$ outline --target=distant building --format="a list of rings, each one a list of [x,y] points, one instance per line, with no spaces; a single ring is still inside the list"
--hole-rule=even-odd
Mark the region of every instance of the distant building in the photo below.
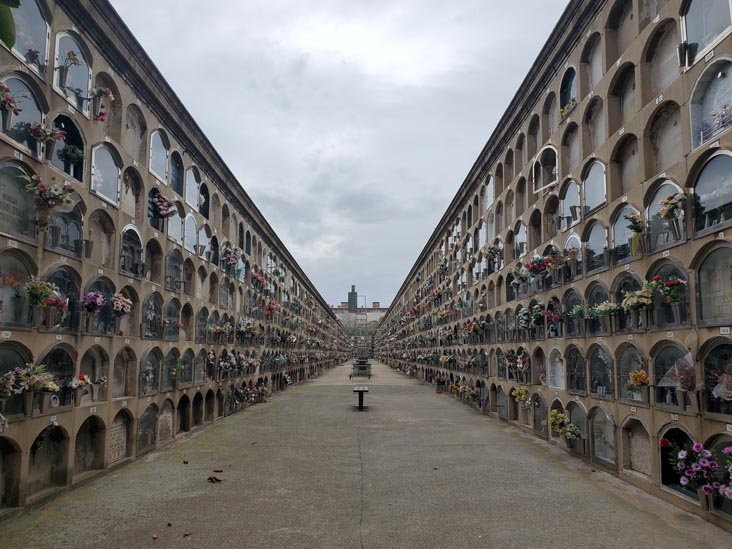
[[[373,337],[380,320],[389,308],[381,307],[380,302],[376,301],[369,307],[363,306],[358,308],[357,301],[358,294],[355,289],[355,285],[352,285],[351,290],[348,294],[348,301],[341,302],[339,306],[332,306],[331,309],[343,326],[347,334],[350,338],[352,348],[367,346],[371,350],[373,347]]]
[[[358,303],[358,295],[355,289],[355,285],[352,285],[351,290],[348,294],[348,300],[347,304],[348,308],[348,312],[353,313],[357,313]]]

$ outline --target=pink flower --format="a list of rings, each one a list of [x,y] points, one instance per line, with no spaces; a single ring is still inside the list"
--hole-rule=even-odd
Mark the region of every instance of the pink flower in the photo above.
[[[685,459],[687,456],[687,451],[683,450],[680,450],[678,453],[678,459]]]
[[[684,476],[682,476],[679,481],[682,486],[685,486],[689,484],[689,480]]]
[[[703,446],[701,443],[697,442],[695,442],[692,447],[692,450],[697,453],[702,451],[703,450]]]
[[[709,458],[712,457],[712,453],[708,450],[704,449],[702,452],[702,454],[705,458]]]

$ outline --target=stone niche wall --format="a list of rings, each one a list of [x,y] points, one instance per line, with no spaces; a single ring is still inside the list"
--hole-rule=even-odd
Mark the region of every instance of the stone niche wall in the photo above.
[[[169,401],[166,401],[161,410],[158,423],[158,442],[162,443],[172,439],[174,434],[174,425],[173,421],[174,419],[173,408]]]
[[[125,458],[128,454],[128,444],[130,423],[128,417],[123,413],[119,413],[112,423],[109,434],[109,461],[112,463]]]

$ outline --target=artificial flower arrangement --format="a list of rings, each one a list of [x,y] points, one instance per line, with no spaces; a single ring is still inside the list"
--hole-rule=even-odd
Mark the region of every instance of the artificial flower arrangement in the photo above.
[[[85,294],[82,298],[82,303],[88,312],[92,312],[97,308],[101,308],[107,305],[107,300],[105,296],[101,292],[97,291],[90,291]]]
[[[24,289],[29,299],[31,306],[36,307],[44,307],[46,300],[54,298],[58,289],[54,283],[33,277],[24,284]]]
[[[582,304],[578,304],[573,306],[570,310],[569,314],[571,318],[577,319],[581,319],[585,318],[586,312],[585,308]]]
[[[645,369],[643,368],[639,368],[635,370],[628,373],[628,381],[626,382],[626,386],[628,391],[637,393],[641,392],[641,388],[650,384],[650,379]]]
[[[543,257],[535,256],[533,258],[527,265],[528,270],[531,274],[538,275],[546,273],[548,269],[545,259]]]
[[[543,325],[545,316],[544,317],[545,306],[543,303],[539,302],[532,307],[531,314],[531,320],[533,325],[538,326]]]
[[[11,91],[4,83],[0,82],[0,111],[17,115],[23,110],[18,107],[16,100]]]
[[[574,247],[566,249],[564,255],[565,263],[569,265],[576,261],[578,257],[579,253],[579,249]]]
[[[664,298],[667,303],[681,303],[685,298],[688,282],[685,280],[680,279],[675,276],[671,276],[667,280],[663,282],[661,289]]]
[[[48,128],[44,125],[39,123],[35,123],[30,126],[30,135],[38,142],[42,143],[48,141],[58,141],[65,140],[66,136],[66,132],[63,130],[55,128]]]
[[[581,437],[581,431],[578,426],[571,422],[567,423],[562,434],[564,435],[567,441],[575,441]]]
[[[508,272],[507,276],[512,276],[511,284],[515,289],[523,283],[528,282],[531,274],[528,268],[520,263],[513,268]]]
[[[75,50],[68,50],[65,54],[62,59],[62,65],[67,68],[74,66],[79,66],[83,63]]]
[[[71,389],[83,388],[91,384],[91,380],[88,376],[84,374],[80,374],[77,378],[73,378],[68,385]]]
[[[616,304],[606,300],[590,309],[592,317],[613,316],[617,315],[619,310]]]
[[[636,234],[641,234],[644,229],[644,225],[641,216],[637,213],[631,212],[624,215],[624,219],[630,223],[626,226],[630,231]]]
[[[113,311],[120,316],[125,315],[130,313],[132,309],[132,300],[126,297],[120,293],[117,293],[112,296],[112,301]]]
[[[236,248],[232,247],[230,243],[226,242],[221,250],[221,259],[225,265],[230,266],[236,266],[240,259],[241,255],[241,251]]]
[[[628,311],[645,309],[651,307],[653,302],[654,286],[653,284],[645,283],[642,289],[635,291],[625,292],[621,305],[624,310]]]
[[[686,200],[686,195],[683,193],[677,193],[664,197],[660,202],[660,206],[659,215],[665,220],[673,220],[680,217]]]
[[[51,209],[62,204],[73,204],[73,200],[69,197],[73,191],[73,186],[68,182],[64,181],[63,184],[58,184],[55,176],[51,177],[50,183],[46,183],[37,175],[30,176],[21,176],[29,182],[24,188],[33,194],[36,206],[43,207]]]
[[[59,389],[55,381],[53,375],[48,371],[45,364],[26,363],[25,369],[16,370],[19,377],[18,383],[22,390],[33,392],[49,391],[53,392]]]
[[[565,261],[563,256],[559,252],[553,251],[551,253],[543,258],[547,268],[550,270],[555,270],[565,263]]]
[[[482,249],[483,254],[488,258],[492,260],[496,260],[500,257],[501,249],[496,245],[492,245],[486,244]]]
[[[532,321],[532,317],[531,313],[528,308],[524,307],[518,311],[517,316],[518,329],[526,329],[530,328]]]
[[[82,149],[74,145],[68,144],[59,150],[57,154],[60,160],[67,162],[72,165],[77,164],[83,161],[84,157],[84,153]]]
[[[100,87],[94,87],[91,91],[91,97],[99,99],[105,99],[109,101],[114,101],[114,96],[112,91],[110,88]]]
[[[264,314],[269,316],[272,315],[277,312],[279,308],[279,304],[276,300],[272,300],[266,305],[264,310]]]
[[[552,432],[557,432],[563,434],[567,424],[568,424],[568,418],[566,414],[556,409],[552,409],[549,416],[549,427]]]
[[[732,446],[727,446],[722,449],[718,458],[726,460],[722,467],[710,450],[704,448],[701,443],[695,442],[689,447],[682,448],[665,438],[659,439],[659,446],[663,449],[668,447],[668,459],[673,469],[679,476],[679,484],[683,487],[700,490],[707,495],[712,495],[716,492],[727,499],[732,499]]]
[[[515,402],[520,403],[525,402],[528,396],[528,388],[524,386],[520,386],[515,388],[511,391],[511,395]]]
[[[155,209],[157,216],[164,218],[175,216],[178,212],[173,202],[165,198],[157,188],[150,199]]]

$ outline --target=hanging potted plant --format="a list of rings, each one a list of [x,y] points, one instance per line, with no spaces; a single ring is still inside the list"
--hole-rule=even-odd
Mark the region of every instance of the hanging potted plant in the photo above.
[[[43,280],[33,277],[24,284],[24,289],[29,300],[29,304],[33,307],[44,307],[46,300],[53,298],[58,290],[58,289],[54,283]]]
[[[91,92],[92,106],[92,113],[94,117],[98,117],[101,113],[105,106],[103,102],[105,100],[110,102],[114,101],[114,96],[112,91],[110,88],[98,87],[94,87]]]
[[[0,111],[2,115],[2,119],[3,131],[6,132],[10,131],[14,115],[18,115],[22,110],[17,105],[17,103],[9,88],[4,83],[0,82]]]
[[[75,50],[70,50],[63,54],[62,55],[61,63],[57,68],[59,75],[58,85],[63,91],[67,86],[68,76],[70,67],[82,65],[82,62]]]
[[[57,141],[65,140],[66,136],[66,132],[63,130],[55,128],[48,128],[44,125],[36,123],[30,126],[30,134],[36,143],[36,157],[39,158],[41,151],[41,147],[45,145],[45,159],[48,160],[52,157],[55,147]]]

